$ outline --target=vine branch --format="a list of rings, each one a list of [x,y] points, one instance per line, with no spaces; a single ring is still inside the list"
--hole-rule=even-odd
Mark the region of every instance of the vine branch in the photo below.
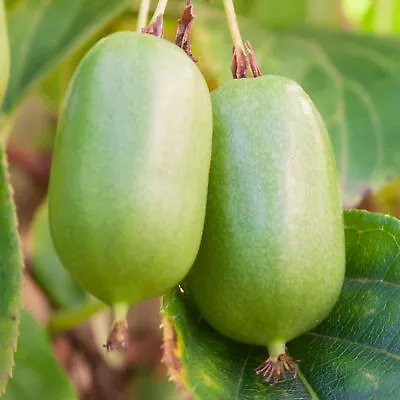
[[[153,22],[154,23],[160,15],[163,16],[165,12],[167,6],[168,0],[159,0],[157,7],[155,11],[151,20],[151,22]]]

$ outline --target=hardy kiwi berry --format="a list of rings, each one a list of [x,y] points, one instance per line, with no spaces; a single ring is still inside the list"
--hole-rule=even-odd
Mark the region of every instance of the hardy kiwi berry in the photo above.
[[[66,96],[57,133],[49,190],[49,218],[52,237],[61,261],[76,281],[97,298],[114,307],[115,321],[107,346],[111,348],[125,347],[127,329],[125,319],[127,306],[160,295],[177,284],[186,275],[193,263],[200,244],[204,221],[211,150],[212,128],[212,113],[210,96],[205,80],[196,66],[182,50],[170,42],[153,36],[131,32],[118,32],[99,41],[83,59],[74,75]]]
[[[270,358],[256,371],[275,383],[287,371],[295,374],[295,363],[285,353],[286,343],[314,327],[326,317],[337,300],[343,284],[345,267],[344,230],[336,164],[330,141],[319,113],[301,87],[293,81],[277,76],[266,76],[256,79],[242,79],[223,86],[212,93],[214,131],[212,156],[206,216],[203,238],[197,258],[188,278],[188,286],[202,315],[219,332],[237,341],[268,347]]]

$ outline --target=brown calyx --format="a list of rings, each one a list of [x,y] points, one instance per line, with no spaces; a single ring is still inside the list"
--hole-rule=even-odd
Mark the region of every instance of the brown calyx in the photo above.
[[[254,78],[260,77],[263,75],[262,74],[257,61],[254,50],[251,45],[249,41],[245,41],[247,42],[245,44],[248,52],[249,58],[249,62],[250,68],[252,72]]]
[[[188,0],[183,12],[182,17],[178,21],[177,34],[176,32],[175,44],[183,50],[196,64],[197,60],[191,52],[190,36],[194,21],[193,5],[191,0]]]
[[[262,74],[257,61],[254,50],[248,40],[245,44],[248,54],[248,58],[245,52],[242,47],[237,46],[233,46],[233,54],[231,67],[233,79],[239,79],[248,78],[249,67],[251,71],[254,78],[261,77]]]
[[[241,47],[235,46],[233,46],[233,54],[231,67],[232,75],[234,79],[238,79],[247,78],[248,74],[248,61],[246,55],[244,51]]]
[[[146,27],[142,29],[142,33],[149,34],[158,37],[163,37],[163,15],[158,15],[156,19],[147,26]]]

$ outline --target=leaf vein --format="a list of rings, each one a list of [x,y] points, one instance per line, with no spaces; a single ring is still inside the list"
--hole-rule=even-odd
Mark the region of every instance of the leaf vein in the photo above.
[[[390,358],[400,361],[400,355],[388,352],[388,351],[383,349],[379,349],[370,345],[363,343],[355,342],[348,339],[347,339],[320,334],[313,332],[308,332],[306,335],[322,338],[324,339],[342,343],[350,345],[357,346],[383,354]]]
[[[400,288],[400,284],[398,284],[381,279],[376,279],[358,278],[346,278],[346,280],[357,282],[365,284],[371,283],[376,284],[374,283],[379,283],[383,284],[397,288]]]

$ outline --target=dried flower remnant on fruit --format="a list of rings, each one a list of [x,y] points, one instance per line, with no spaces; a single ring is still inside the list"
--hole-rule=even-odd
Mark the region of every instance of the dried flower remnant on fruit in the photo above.
[[[261,77],[262,75],[261,71],[258,64],[255,54],[255,53],[249,41],[245,41],[247,42],[245,44],[248,51],[250,68],[252,72],[254,78]]]
[[[188,0],[183,12],[182,17],[178,20],[177,35],[176,33],[175,44],[183,50],[196,64],[197,60],[191,52],[190,35],[192,27],[194,22],[193,5],[191,0]]]
[[[149,34],[158,37],[163,37],[163,15],[158,15],[157,18],[146,27],[142,29],[142,33]]]
[[[235,46],[233,48],[232,66],[231,64],[232,75],[234,79],[238,79],[247,78],[248,72],[248,63],[245,52],[242,48]]]
[[[129,341],[129,332],[128,325],[126,320],[119,320],[114,322],[113,326],[107,340],[107,342],[104,346],[108,351],[119,350],[126,351]]]
[[[271,387],[275,385],[280,379],[282,377],[284,381],[287,379],[286,373],[289,373],[294,379],[297,374],[297,365],[301,360],[295,360],[290,357],[286,354],[281,354],[276,358],[270,357],[262,364],[255,370],[257,374],[266,377],[265,382],[269,382],[273,379],[270,385]]]

